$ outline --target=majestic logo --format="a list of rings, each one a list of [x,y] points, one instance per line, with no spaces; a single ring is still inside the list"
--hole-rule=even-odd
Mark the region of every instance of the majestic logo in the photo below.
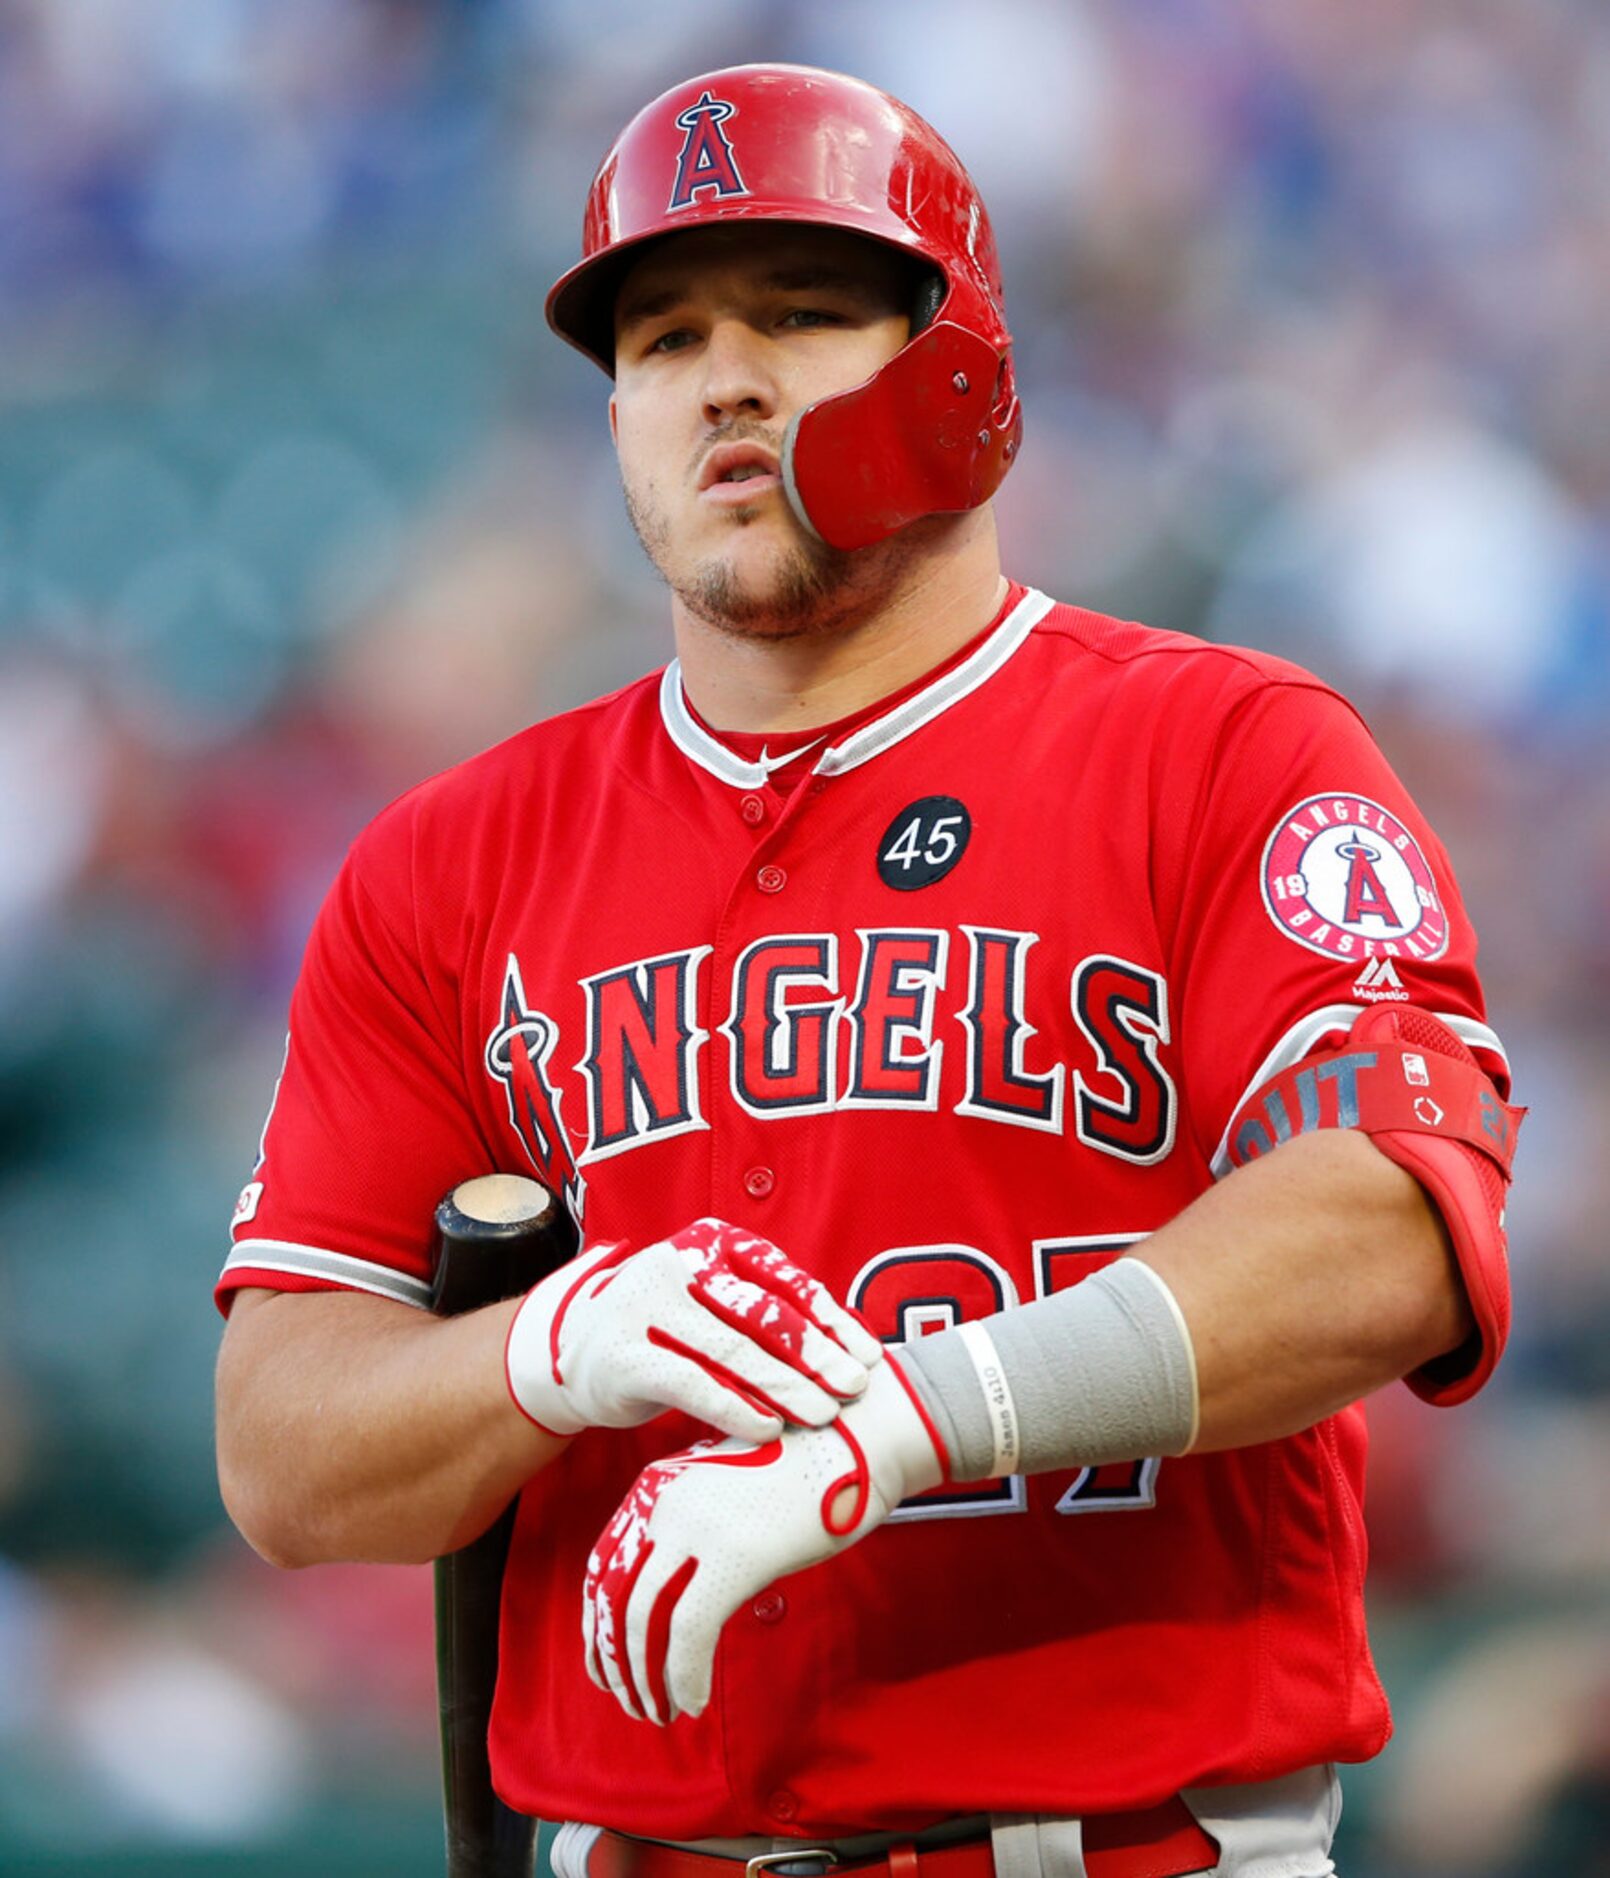
[[[738,170],[735,154],[721,124],[737,112],[732,102],[716,99],[707,88],[695,103],[683,110],[674,121],[686,134],[677,161],[677,172],[668,208],[672,211],[690,207],[702,190],[713,190],[718,197],[744,196],[750,193]]]
[[[1429,961],[1447,950],[1450,926],[1433,875],[1419,844],[1403,824],[1376,802],[1357,796],[1313,795],[1288,812],[1271,833],[1262,858],[1261,885],[1265,905],[1277,928],[1299,943],[1326,956],[1347,960],[1399,957]],[[1360,995],[1393,998],[1396,970],[1389,985],[1379,975]]]
[[[1352,987],[1352,997],[1362,1002],[1409,1001],[1409,993],[1404,987],[1390,956],[1384,954],[1367,960]]]

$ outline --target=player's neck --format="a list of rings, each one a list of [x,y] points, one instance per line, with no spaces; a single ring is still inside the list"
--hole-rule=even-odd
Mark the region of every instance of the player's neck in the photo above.
[[[704,721],[719,730],[786,734],[836,722],[905,687],[939,665],[980,631],[1004,604],[1008,585],[1000,570],[992,528],[959,556],[939,556],[914,571],[888,599],[852,623],[831,631],[781,640],[735,636],[696,618],[679,605],[674,608],[676,642],[687,696]]]

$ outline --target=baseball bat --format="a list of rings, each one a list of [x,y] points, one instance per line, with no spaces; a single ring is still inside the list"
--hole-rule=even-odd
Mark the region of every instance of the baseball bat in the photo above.
[[[492,1788],[487,1739],[498,1658],[498,1627],[503,1573],[518,1502],[516,1498],[483,1535],[434,1565],[437,1674],[448,1878],[532,1878],[538,1821],[509,1809]],[[461,1182],[435,1210],[436,1254],[431,1306],[438,1315],[454,1315],[517,1295],[566,1261],[576,1249],[576,1232],[563,1206],[537,1181],[496,1173]]]

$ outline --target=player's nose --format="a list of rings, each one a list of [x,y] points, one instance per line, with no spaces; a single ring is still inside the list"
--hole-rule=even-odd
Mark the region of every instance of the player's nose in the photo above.
[[[710,329],[704,349],[702,394],[706,422],[715,427],[735,416],[771,417],[778,408],[778,387],[769,362],[766,338],[748,322],[735,317],[717,320]]]

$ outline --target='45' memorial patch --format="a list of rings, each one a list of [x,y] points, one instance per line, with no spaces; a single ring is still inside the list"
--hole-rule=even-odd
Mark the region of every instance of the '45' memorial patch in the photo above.
[[[1449,941],[1448,920],[1426,857],[1412,834],[1381,805],[1360,796],[1311,795],[1284,815],[1266,842],[1261,865],[1261,893],[1272,920],[1290,937],[1320,954],[1346,960],[1392,955],[1428,961],[1442,955]]]

